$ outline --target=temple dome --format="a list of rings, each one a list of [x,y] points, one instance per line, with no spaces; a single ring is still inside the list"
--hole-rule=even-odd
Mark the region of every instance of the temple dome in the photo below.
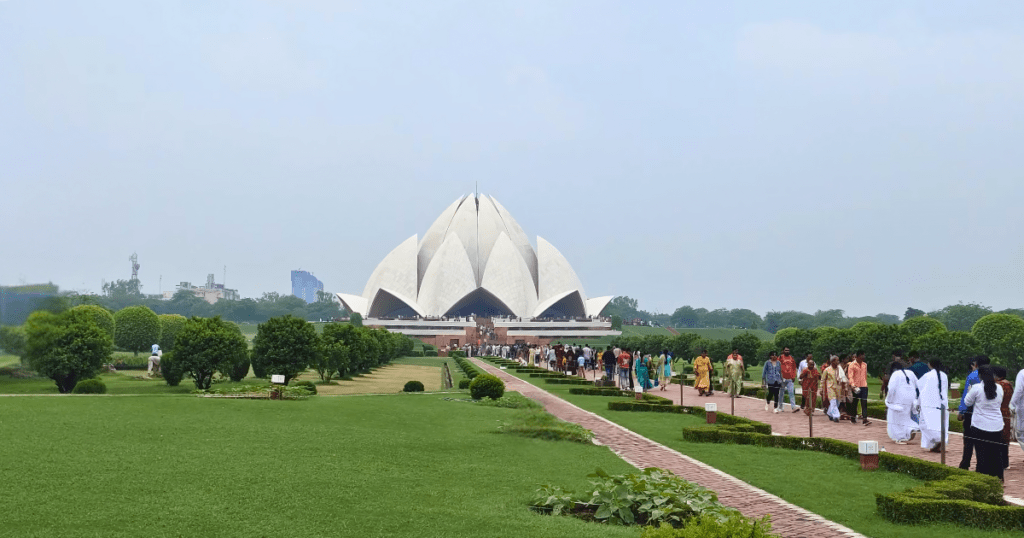
[[[587,299],[577,276],[568,262],[554,246],[538,236],[536,251],[523,230],[507,210],[492,197],[484,195],[467,195],[455,201],[436,219],[421,240],[413,235],[389,253],[373,272],[361,295],[336,294],[347,309],[372,318],[407,316],[435,317],[476,315],[532,318],[597,316],[610,300],[611,296]]]

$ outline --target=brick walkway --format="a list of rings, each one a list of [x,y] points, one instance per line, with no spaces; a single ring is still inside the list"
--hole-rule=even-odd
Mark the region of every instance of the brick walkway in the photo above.
[[[729,475],[633,432],[590,412],[583,410],[556,396],[504,372],[490,364],[475,358],[473,362],[482,369],[501,378],[507,387],[541,403],[547,411],[563,420],[579,424],[593,432],[598,442],[607,446],[628,463],[638,468],[655,467],[667,469],[687,480],[715,491],[723,504],[738,509],[746,516],[759,518],[770,513],[774,532],[789,538],[862,537],[859,533],[798,507]]]

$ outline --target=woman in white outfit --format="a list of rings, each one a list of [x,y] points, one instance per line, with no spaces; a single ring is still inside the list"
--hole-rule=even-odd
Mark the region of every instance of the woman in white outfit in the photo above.
[[[919,429],[918,424],[911,417],[917,395],[917,378],[912,372],[908,374],[902,362],[894,361],[890,367],[886,400],[887,412],[887,431],[890,438],[898,444],[906,444],[915,437],[915,431]]]
[[[1014,390],[1009,404],[1011,412],[1011,435],[1015,438],[1023,450],[1024,448],[1024,368],[1018,372],[1015,381]]]
[[[920,393],[917,405],[920,409],[919,413],[922,436],[921,448],[939,453],[943,443],[948,443],[949,435],[949,401],[948,397],[949,381],[942,364],[938,359],[932,359],[929,364],[930,370],[919,379],[917,385]],[[945,437],[941,436],[944,421]]]

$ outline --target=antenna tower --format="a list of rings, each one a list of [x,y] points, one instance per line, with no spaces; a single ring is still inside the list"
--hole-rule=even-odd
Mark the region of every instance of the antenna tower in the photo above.
[[[133,252],[129,259],[132,265],[132,273],[131,280],[136,281],[138,280],[138,271],[141,265],[137,263],[138,258],[137,254]]]

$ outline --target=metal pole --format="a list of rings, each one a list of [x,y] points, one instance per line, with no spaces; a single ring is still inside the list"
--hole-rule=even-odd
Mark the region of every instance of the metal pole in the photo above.
[[[809,431],[809,437],[813,439],[813,407],[805,407],[805,409],[807,409],[811,412],[806,415],[808,415]],[[805,403],[806,405],[806,401],[805,399]]]
[[[683,399],[685,379],[681,369],[678,374],[679,378],[680,392],[680,406],[684,406],[684,401]]]
[[[940,461],[942,465],[946,465],[946,421],[948,419],[944,402],[940,406],[940,413],[941,417],[940,424],[940,442],[941,450]]]
[[[735,395],[731,393],[731,414],[735,416]]]

